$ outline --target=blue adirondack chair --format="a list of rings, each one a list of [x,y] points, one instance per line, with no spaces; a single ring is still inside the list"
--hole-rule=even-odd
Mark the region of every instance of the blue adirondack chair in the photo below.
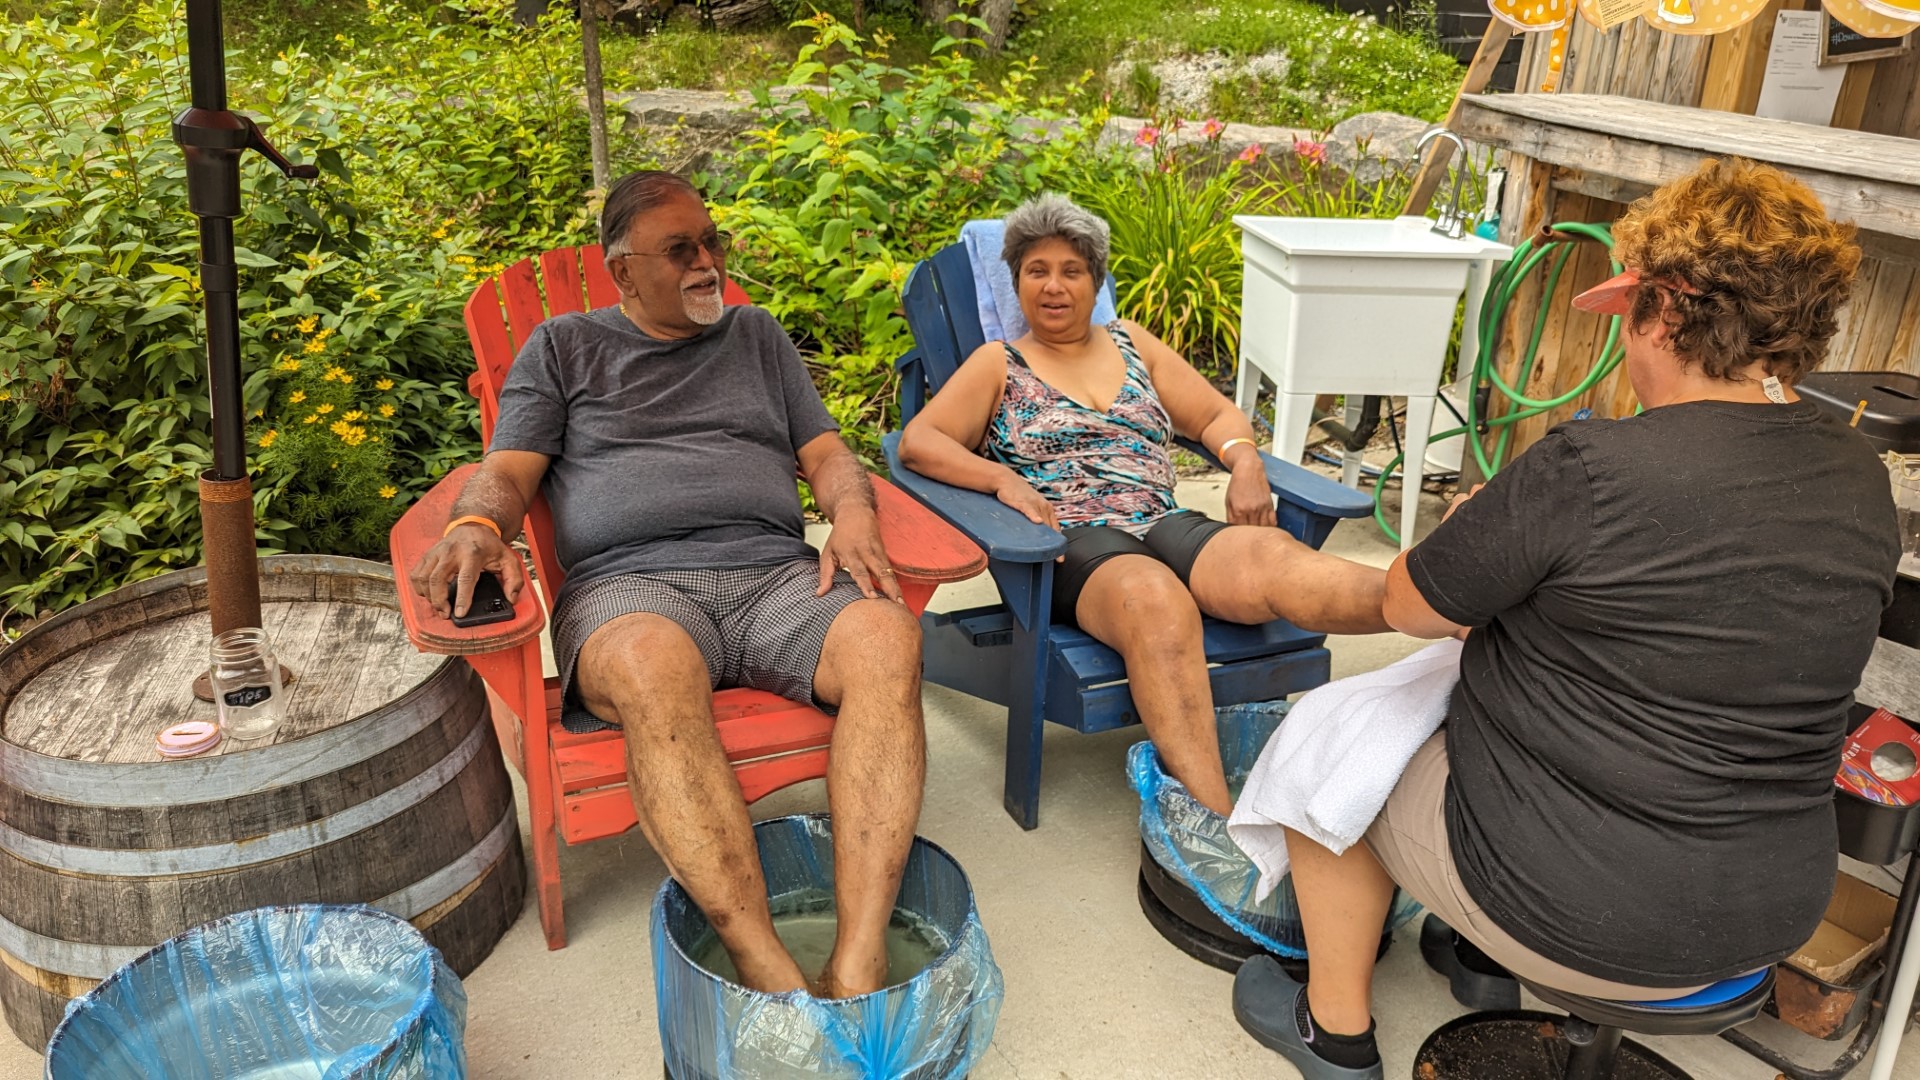
[[[923,614],[926,680],[1001,704],[1009,708],[1004,793],[1006,810],[1027,830],[1037,827],[1043,721],[1051,721],[1087,734],[1138,723],[1120,655],[1075,627],[1054,622],[1050,603],[1055,559],[1064,549],[1064,537],[987,495],[935,482],[901,467],[897,433],[889,433],[882,444],[894,483],[944,518],[984,549],[1004,603],[954,612]],[[971,263],[963,244],[954,243],[917,265],[907,280],[903,303],[916,346],[897,362],[903,422],[911,419],[972,352],[983,344]],[[1306,632],[1282,620],[1251,627],[1207,618],[1203,633],[1216,705],[1273,700],[1323,684],[1330,677],[1330,656],[1322,634]],[[1339,519],[1369,516],[1371,499],[1330,479],[1263,454],[1281,528],[1318,549]],[[1180,444],[1220,467],[1201,445],[1183,438]]]

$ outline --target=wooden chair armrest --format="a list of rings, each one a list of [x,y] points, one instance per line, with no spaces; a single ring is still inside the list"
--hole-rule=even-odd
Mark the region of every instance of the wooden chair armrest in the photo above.
[[[521,592],[512,620],[464,629],[435,614],[428,600],[415,592],[408,576],[414,564],[441,539],[453,503],[478,464],[469,464],[453,470],[417,501],[401,517],[390,530],[390,552],[393,562],[400,611],[408,637],[421,652],[448,655],[475,655],[513,649],[536,639],[544,625],[544,614],[538,595],[530,588]]]
[[[876,498],[879,531],[889,561],[900,578],[936,584],[966,580],[984,571],[987,564],[986,554],[962,533],[885,479],[876,476],[872,479]]]

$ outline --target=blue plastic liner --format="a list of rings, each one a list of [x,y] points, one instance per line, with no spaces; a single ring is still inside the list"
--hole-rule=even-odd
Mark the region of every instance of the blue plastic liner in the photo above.
[[[1180,782],[1165,773],[1150,741],[1130,747],[1127,764],[1129,780],[1141,799],[1140,833],[1154,860],[1187,886],[1229,927],[1270,952],[1295,959],[1306,957],[1306,943],[1290,875],[1263,901],[1255,902],[1260,871],[1227,835],[1227,820],[1194,800]],[[1217,731],[1229,787],[1237,793],[1289,709],[1287,701],[1275,701],[1224,707],[1216,710]],[[1388,918],[1388,930],[1403,924],[1421,909],[1403,892],[1397,894]]]
[[[800,991],[769,995],[730,983],[698,966],[690,956],[710,934],[709,922],[676,881],[669,878],[656,896],[652,918],[652,941],[661,1042],[667,1068],[675,1080],[725,1080],[793,1076],[878,1080],[947,1080],[964,1076],[980,1059],[990,1043],[1003,997],[1003,982],[975,907],[970,885],[960,866],[940,847],[917,837],[909,854],[896,906],[930,925],[948,945],[930,966],[903,984],[856,998],[823,1001]],[[754,826],[773,913],[812,908],[834,888],[830,821],[824,814],[776,818]]]
[[[131,962],[72,1004],[48,1045],[46,1080],[462,1080],[467,1074],[463,1043],[467,998],[460,981],[413,925],[367,906],[299,905],[256,909],[211,922],[171,939]]]

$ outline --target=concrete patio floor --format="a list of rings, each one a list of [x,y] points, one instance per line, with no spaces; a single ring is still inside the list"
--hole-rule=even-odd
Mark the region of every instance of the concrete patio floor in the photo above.
[[[1007,989],[993,1047],[971,1075],[977,1080],[1103,1080],[1107,1078],[1291,1078],[1295,1070],[1242,1034],[1228,1009],[1231,976],[1189,959],[1151,930],[1136,905],[1137,801],[1123,778],[1123,757],[1140,729],[1084,737],[1058,727],[1047,733],[1041,827],[1030,834],[1019,829],[1000,807],[1004,711],[983,701],[932,686],[925,691],[931,766],[920,832],[948,849],[969,872]],[[546,951],[533,901],[484,965],[465,981],[471,1003],[467,1048],[475,1080],[652,1080],[661,1074],[648,934],[648,906],[665,870],[636,831],[623,837],[562,851],[570,946],[559,952]],[[1376,1016],[1389,1079],[1408,1077],[1416,1049],[1431,1030],[1463,1011],[1418,957],[1415,923],[1404,928],[1378,970]],[[1645,1040],[1700,1080],[1773,1080],[1775,1071],[1717,1038]],[[1385,636],[1331,640],[1335,676],[1375,669],[1418,648],[1412,638]],[[1384,567],[1395,553],[1371,522],[1342,523],[1327,548]],[[754,806],[756,819],[825,808],[824,785],[815,781],[777,794]],[[1802,1059],[1824,1066],[1844,1044],[1814,1042],[1764,1019],[1751,1026],[1760,1037],[1792,1047]],[[40,1075],[40,1056],[12,1039],[0,1039],[0,1080],[30,1080]],[[1182,484],[1182,502],[1219,513],[1221,482],[1203,479]],[[936,607],[968,607],[992,596],[978,581],[943,590]],[[1919,1045],[1905,1055],[1896,1077],[1920,1080]],[[1424,510],[1437,515],[1439,501],[1428,496]]]

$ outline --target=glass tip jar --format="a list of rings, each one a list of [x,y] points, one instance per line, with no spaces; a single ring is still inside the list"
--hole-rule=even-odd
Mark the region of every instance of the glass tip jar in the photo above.
[[[285,695],[280,667],[264,630],[257,628],[238,628],[218,635],[213,640],[210,653],[210,677],[220,725],[226,736],[239,740],[262,739],[276,732],[284,720]]]

